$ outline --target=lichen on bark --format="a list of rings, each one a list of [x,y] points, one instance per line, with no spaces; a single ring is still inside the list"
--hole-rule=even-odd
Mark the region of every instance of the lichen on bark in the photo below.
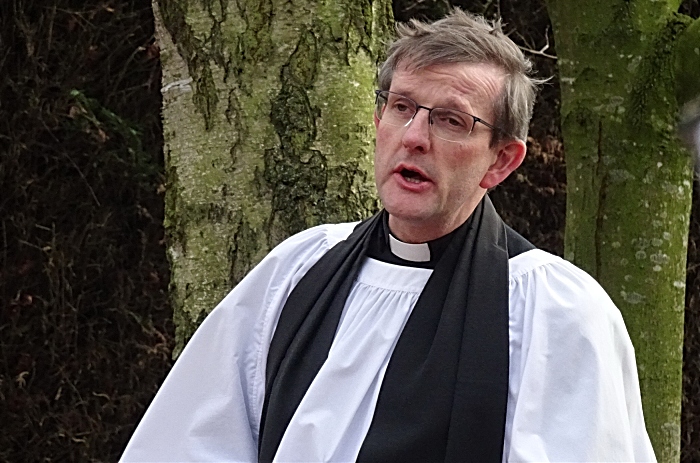
[[[549,0],[547,4],[554,30],[562,85],[562,126],[567,166],[567,214],[565,256],[597,278],[622,312],[635,347],[647,426],[659,461],[678,461],[679,454],[682,347],[685,264],[692,181],[688,153],[680,144],[675,134],[678,103],[676,98],[675,51],[690,21],[674,12],[672,2],[620,1],[582,3],[569,0]]]
[[[390,2],[362,0],[296,1],[270,0],[154,0],[158,21],[158,38],[163,58],[164,125],[167,181],[166,227],[172,272],[171,292],[176,316],[177,354],[207,312],[277,243],[293,233],[321,222],[355,220],[369,215],[377,206],[371,178],[372,129],[371,108],[378,50],[391,21]]]

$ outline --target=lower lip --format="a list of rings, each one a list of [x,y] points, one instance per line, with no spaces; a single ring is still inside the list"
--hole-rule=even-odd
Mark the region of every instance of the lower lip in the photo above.
[[[422,192],[428,189],[433,183],[427,180],[416,183],[409,181],[402,175],[398,172],[394,172],[393,176],[395,180],[401,188],[408,190],[412,192]]]

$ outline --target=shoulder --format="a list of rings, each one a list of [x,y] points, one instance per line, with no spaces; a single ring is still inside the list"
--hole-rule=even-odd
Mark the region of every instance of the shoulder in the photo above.
[[[269,253],[267,257],[291,257],[297,255],[304,255],[310,252],[314,253],[319,251],[324,252],[331,248],[351,234],[358,222],[348,222],[350,223],[328,224],[319,225],[298,233],[284,240]]]
[[[284,240],[265,256],[228,294],[216,307],[209,318],[222,311],[248,317],[257,318],[261,316],[266,323],[276,319],[277,313],[291,290],[311,267],[333,246],[347,237],[354,227],[353,223],[329,224],[316,226],[296,234]]]
[[[633,349],[620,312],[600,285],[587,273],[563,259],[540,250],[531,250],[510,259],[510,359],[509,424],[511,432],[506,443],[507,461],[653,461],[654,457],[644,426]]]
[[[268,253],[233,290],[228,296],[234,295],[246,289],[252,289],[252,294],[271,300],[274,294],[285,288],[287,293],[319,259],[330,249],[349,235],[357,223],[342,223],[340,224],[327,224],[316,226],[298,233],[284,240]],[[266,291],[261,291],[262,287]]]
[[[353,230],[357,223],[341,223],[339,224],[324,224],[313,227],[298,233],[284,240],[271,250],[249,274],[244,281],[252,276],[265,275],[265,278],[272,278],[296,276],[299,278],[329,250],[339,242],[345,239]]]
[[[580,279],[588,283],[593,283],[597,284],[594,279],[584,271],[580,269],[573,264],[555,255],[539,249],[534,249],[518,255],[509,260],[510,274],[511,280],[529,276],[530,275],[535,275],[539,272],[552,272],[558,274],[562,274],[575,279]]]
[[[521,254],[509,260],[509,273],[511,287],[536,285],[566,296],[572,296],[578,294],[586,294],[592,296],[609,298],[597,281],[587,273],[566,260],[542,250],[534,249]]]
[[[516,256],[509,260],[511,309],[521,313],[511,313],[516,319],[523,318],[537,321],[541,324],[566,324],[575,323],[581,325],[582,330],[597,329],[604,325],[619,325],[624,329],[621,314],[606,292],[594,278],[568,261],[544,251],[535,249]]]

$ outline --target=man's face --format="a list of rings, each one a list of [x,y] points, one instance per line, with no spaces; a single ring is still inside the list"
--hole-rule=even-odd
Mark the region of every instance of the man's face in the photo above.
[[[408,242],[424,242],[447,234],[466,220],[489,188],[501,181],[514,167],[501,177],[492,175],[494,170],[503,168],[501,156],[505,146],[516,142],[504,142],[489,148],[492,130],[478,122],[469,136],[463,142],[452,142],[441,139],[430,133],[428,110],[419,109],[412,122],[406,127],[392,126],[375,118],[376,129],[375,178],[380,198],[390,215],[389,224],[392,231],[398,238]],[[413,70],[400,66],[393,75],[390,91],[411,98],[419,105],[431,108],[438,107],[460,110],[493,123],[493,102],[500,95],[504,73],[492,65],[455,63]]]

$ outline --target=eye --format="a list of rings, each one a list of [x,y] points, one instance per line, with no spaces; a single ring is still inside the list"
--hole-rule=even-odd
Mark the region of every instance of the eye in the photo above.
[[[469,129],[469,125],[464,115],[448,110],[441,110],[439,111],[434,111],[434,122],[446,128],[453,130]]]
[[[400,113],[407,112],[412,112],[412,107],[413,105],[408,101],[404,99],[397,99],[391,102],[391,108],[393,111],[402,112]]]
[[[398,94],[386,92],[388,93],[385,97],[387,102],[387,106],[393,110],[403,110],[410,109],[414,105],[413,101],[406,97]]]
[[[464,125],[463,121],[460,120],[456,118],[448,118],[447,121],[451,126],[459,127],[463,127]]]

